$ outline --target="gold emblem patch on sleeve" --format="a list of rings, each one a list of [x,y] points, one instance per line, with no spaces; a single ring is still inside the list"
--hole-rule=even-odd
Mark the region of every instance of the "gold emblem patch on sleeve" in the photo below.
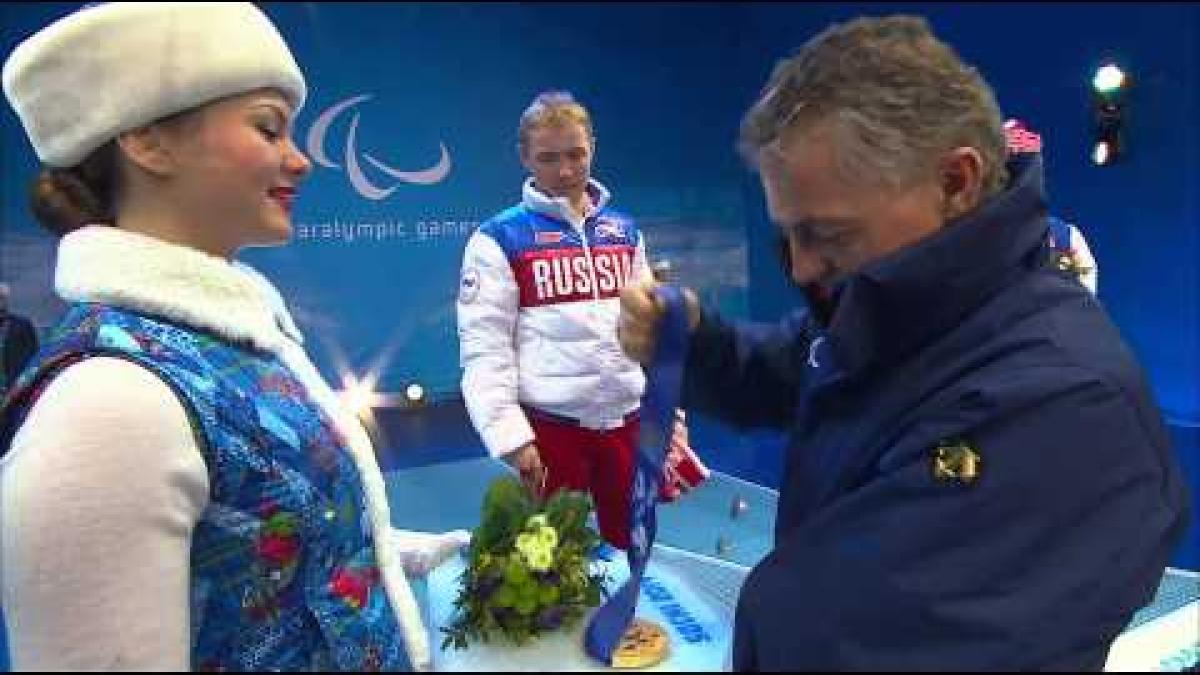
[[[619,669],[635,669],[653,666],[665,659],[669,651],[669,636],[662,626],[640,618],[635,618],[631,622],[612,656],[612,667]]]
[[[979,479],[981,468],[981,457],[978,451],[963,439],[941,443],[933,452],[933,475],[935,479],[945,481],[958,481],[964,483],[972,483]]]

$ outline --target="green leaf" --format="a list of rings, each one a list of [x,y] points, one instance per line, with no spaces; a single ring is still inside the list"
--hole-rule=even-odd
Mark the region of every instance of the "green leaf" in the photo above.
[[[264,527],[265,531],[269,534],[284,536],[289,536],[294,534],[296,530],[296,518],[294,514],[285,512],[281,512],[273,515],[265,522]]]
[[[517,594],[513,586],[506,584],[499,589],[493,597],[492,602],[498,607],[512,607],[517,599]]]
[[[531,583],[531,578],[528,569],[514,556],[510,561],[505,572],[505,582],[519,588]]]
[[[516,608],[519,613],[526,616],[532,614],[535,609],[536,609],[537,605],[536,599],[527,596],[523,596],[518,599]]]
[[[509,546],[509,541],[515,537],[534,508],[523,485],[513,477],[507,476],[496,480],[490,485],[483,502],[480,525],[473,534],[471,551],[473,558],[484,552],[493,552]]]

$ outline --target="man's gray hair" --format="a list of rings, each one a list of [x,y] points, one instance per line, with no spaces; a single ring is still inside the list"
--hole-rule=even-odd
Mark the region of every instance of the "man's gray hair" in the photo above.
[[[930,172],[943,153],[958,147],[974,147],[983,158],[983,190],[985,198],[1002,190],[1007,180],[1002,116],[991,88],[976,70],[962,61],[952,48],[935,37],[923,17],[895,16],[880,18],[861,18],[829,27],[776,66],[758,102],[744,115],[738,149],[753,166],[761,150],[778,142],[781,149],[800,132],[821,128],[832,134],[841,178],[849,183],[902,188]]]

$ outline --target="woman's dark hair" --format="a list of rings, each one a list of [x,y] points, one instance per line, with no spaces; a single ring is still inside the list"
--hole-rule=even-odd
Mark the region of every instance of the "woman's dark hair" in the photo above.
[[[102,223],[113,224],[116,183],[116,142],[112,141],[96,150],[77,166],[66,168],[45,167],[34,180],[30,188],[30,206],[34,215],[44,227],[57,235],[63,235],[88,224]]]

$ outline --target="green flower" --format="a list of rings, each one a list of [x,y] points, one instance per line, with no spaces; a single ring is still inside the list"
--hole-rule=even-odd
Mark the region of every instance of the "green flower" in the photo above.
[[[542,527],[535,533],[523,533],[518,536],[515,546],[520,555],[527,561],[532,568],[538,569],[533,561],[540,561],[547,557],[553,557],[553,553],[558,544],[557,534],[552,528]]]
[[[527,533],[522,533],[517,538],[515,546],[518,551],[524,555],[526,555],[540,548],[540,542],[534,535]]]
[[[535,530],[546,527],[548,523],[547,517],[543,514],[539,514],[529,518],[526,524],[526,529]]]
[[[552,551],[558,546],[558,536],[556,531],[550,527],[543,527],[538,530],[536,536],[538,541],[547,551]]]
[[[538,550],[526,556],[526,560],[530,568],[535,571],[545,571],[551,568],[554,561],[553,556],[550,552],[543,550]]]

